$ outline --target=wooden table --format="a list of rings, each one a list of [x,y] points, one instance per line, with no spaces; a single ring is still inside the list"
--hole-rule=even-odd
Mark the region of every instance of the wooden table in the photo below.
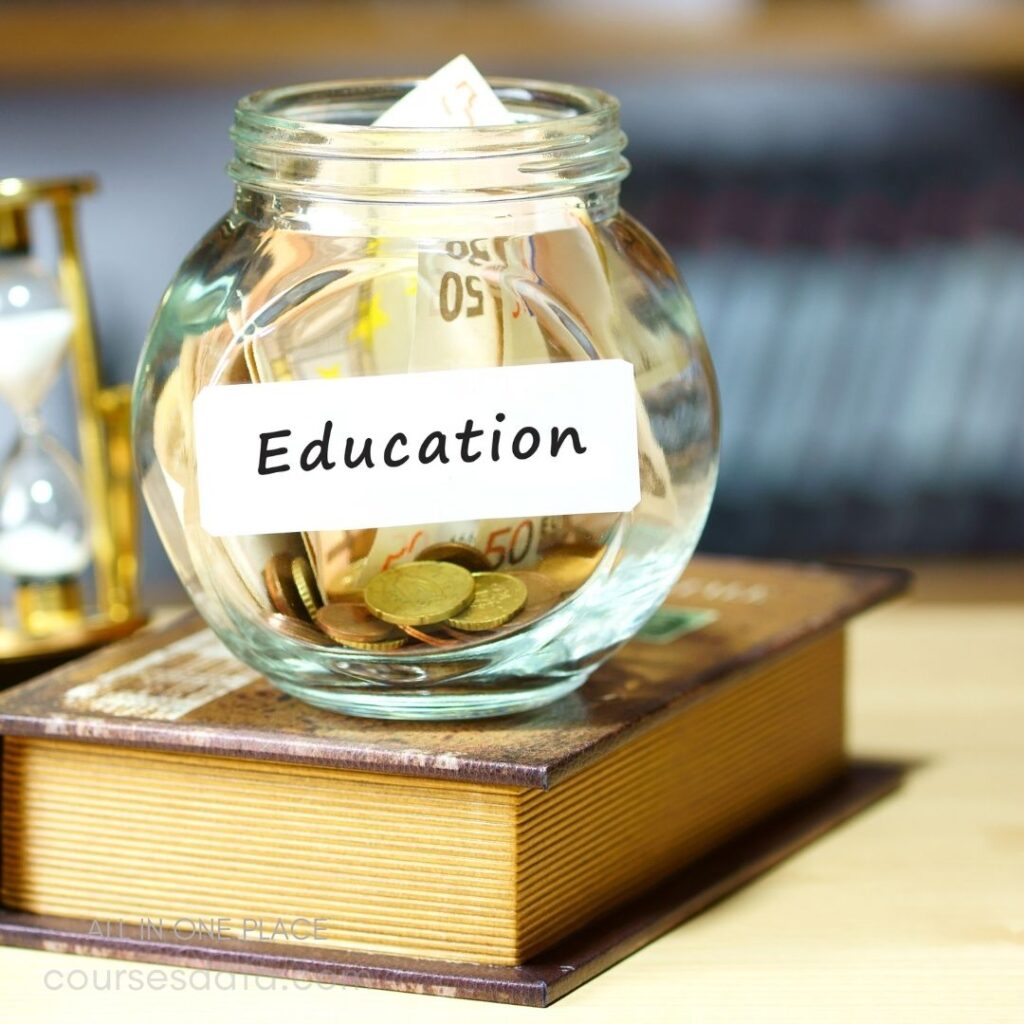
[[[1024,573],[997,572],[1001,584],[986,597],[983,576],[952,573],[947,588],[923,582],[920,599],[874,611],[853,628],[850,745],[856,752],[915,761],[904,789],[796,856],[770,875],[625,961],[545,1011],[388,992],[309,986],[283,980],[177,970],[14,949],[0,949],[0,1019],[21,1024],[104,1021],[154,1024],[223,1019],[249,1023],[303,1021],[499,1022],[541,1014],[546,1022],[796,1022],[971,1024],[1024,1020]]]

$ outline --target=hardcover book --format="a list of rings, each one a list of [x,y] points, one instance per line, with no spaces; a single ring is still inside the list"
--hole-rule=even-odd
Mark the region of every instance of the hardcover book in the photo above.
[[[345,718],[290,699],[232,657],[194,614],[127,639],[0,696],[0,732],[3,736],[0,941],[118,956],[544,1005],[755,874],[893,785],[893,771],[850,765],[843,743],[844,625],[852,615],[904,588],[903,573],[697,557],[649,626],[575,694],[528,715],[463,723],[401,723]]]

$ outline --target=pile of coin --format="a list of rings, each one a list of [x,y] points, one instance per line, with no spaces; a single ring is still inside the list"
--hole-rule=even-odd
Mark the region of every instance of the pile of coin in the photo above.
[[[493,571],[485,553],[470,545],[450,541],[425,548],[415,559],[380,572],[361,589],[325,603],[307,557],[275,553],[264,566],[263,575],[269,601],[275,611],[269,620],[272,627],[285,635],[321,644],[329,642],[364,651],[390,653],[417,644],[442,649],[506,634],[537,620],[585,582],[602,557],[603,548],[569,544],[552,549],[530,570]]]

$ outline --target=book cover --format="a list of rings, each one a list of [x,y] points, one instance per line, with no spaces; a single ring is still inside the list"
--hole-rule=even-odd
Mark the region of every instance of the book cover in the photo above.
[[[899,572],[699,558],[649,625],[579,692],[525,716],[465,723],[399,723],[345,718],[289,699],[231,656],[193,614],[69,665],[0,697],[0,733],[5,734],[3,888],[13,905],[0,908],[0,942],[121,957],[545,1005],[767,868],[894,786],[899,774],[892,767],[846,762],[842,739],[842,626],[850,616],[904,588],[906,576]],[[218,901],[233,877],[250,893],[288,890],[291,915],[333,894],[325,941],[311,945],[255,940],[235,929],[206,939],[155,932],[151,921],[182,912],[221,920]],[[238,819],[227,773],[233,764],[253,766],[240,784],[257,817]],[[240,826],[248,837],[242,861],[221,880],[217,865],[233,864],[232,837]],[[282,838],[306,850],[298,862],[281,853]],[[185,818],[166,817],[173,804],[185,806]],[[261,819],[272,824],[265,836],[252,831]],[[147,878],[141,897],[132,879]]]
[[[147,630],[0,695],[0,734],[60,737],[97,742],[408,775],[546,788],[568,778],[598,757],[685,707],[723,679],[764,659],[779,656],[835,628],[859,612],[904,590],[908,576],[899,570],[837,567],[697,556],[673,590],[664,609],[646,631],[598,669],[582,690],[535,712],[506,718],[455,723],[388,722],[347,717],[313,708],[283,694],[229,654],[194,612],[165,627]],[[664,627],[665,612],[688,615],[693,628],[681,637],[678,624]]]

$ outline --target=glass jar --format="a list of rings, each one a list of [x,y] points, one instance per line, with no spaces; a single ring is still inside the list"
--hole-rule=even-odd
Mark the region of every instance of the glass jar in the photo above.
[[[574,690],[658,608],[693,552],[708,511],[717,471],[718,413],[714,375],[691,300],[667,253],[618,203],[619,184],[628,171],[616,100],[596,90],[531,81],[496,80],[494,90],[516,119],[512,125],[447,129],[370,127],[414,83],[358,80],[256,92],[238,103],[233,130],[235,205],[188,256],[163,298],[142,355],[135,385],[135,440],[143,492],[171,560],[202,615],[228,648],[283,690],[315,705],[355,715],[424,719],[492,716],[537,707]],[[430,370],[624,359],[634,367],[640,502],[630,512],[540,516],[453,523],[415,523],[416,493],[407,495],[412,525],[348,529],[341,514],[338,528],[283,534],[212,536],[200,523],[192,401],[203,389],[422,372],[423,401],[430,401]],[[514,576],[526,585],[529,599],[510,619],[459,629],[459,620],[388,624],[366,605],[369,584],[386,571],[424,559],[444,563]],[[349,622],[352,632],[332,636],[331,615]]]

